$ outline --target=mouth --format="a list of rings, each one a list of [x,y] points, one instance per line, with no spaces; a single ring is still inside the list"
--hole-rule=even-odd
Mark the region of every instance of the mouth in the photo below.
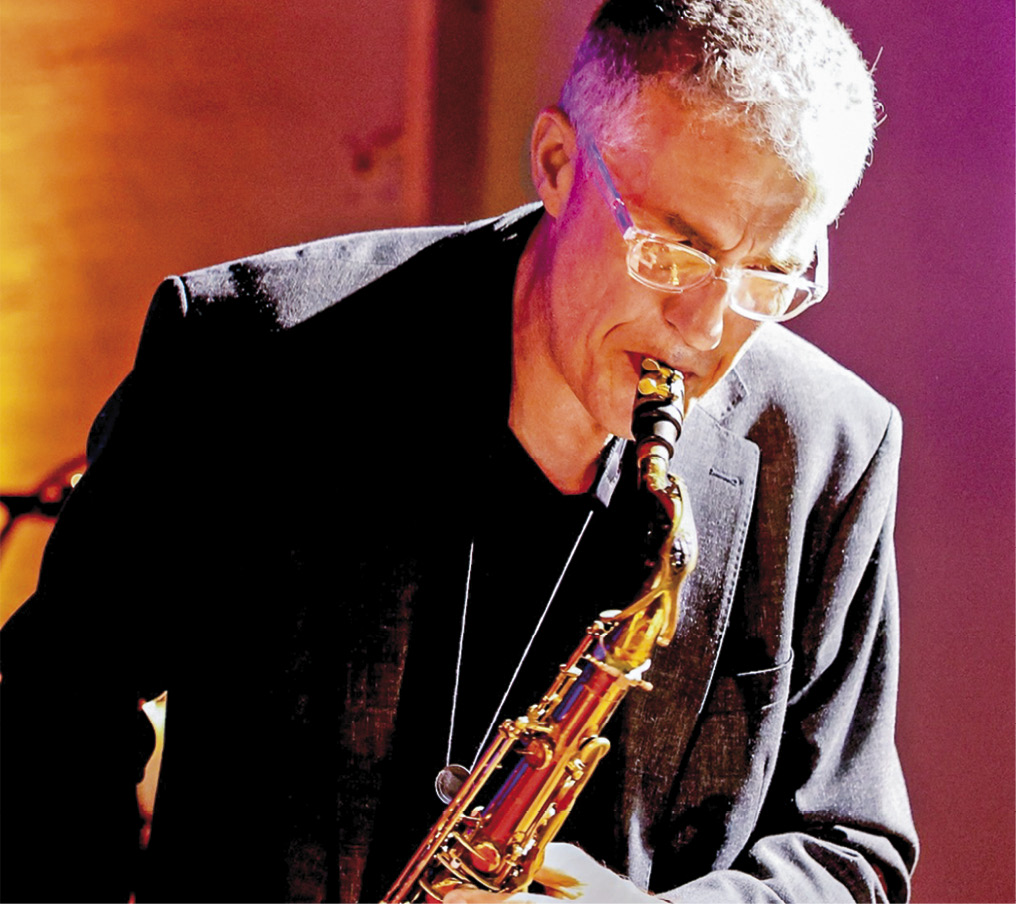
[[[680,371],[684,377],[686,382],[690,379],[696,376],[695,371],[682,367],[676,366],[663,357],[651,353],[635,352],[628,351],[626,354],[629,360],[636,379],[640,378],[642,373],[642,364],[644,360],[651,359],[655,361],[659,364],[673,370]]]

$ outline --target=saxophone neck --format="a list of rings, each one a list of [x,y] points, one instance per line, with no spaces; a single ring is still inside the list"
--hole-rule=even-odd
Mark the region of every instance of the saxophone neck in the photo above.
[[[638,449],[639,484],[658,498],[670,510],[671,504],[669,489],[669,473],[670,453],[667,446],[659,443],[640,445]]]
[[[619,668],[632,669],[647,661],[656,645],[668,645],[676,630],[679,617],[679,595],[681,586],[697,561],[697,540],[686,488],[680,479],[670,473],[670,466],[683,425],[685,400],[683,374],[647,358],[643,364],[633,416],[632,432],[635,438],[640,492],[645,495],[646,542],[644,561],[648,569],[639,592],[632,603],[609,618],[610,629],[603,642],[606,658]]]

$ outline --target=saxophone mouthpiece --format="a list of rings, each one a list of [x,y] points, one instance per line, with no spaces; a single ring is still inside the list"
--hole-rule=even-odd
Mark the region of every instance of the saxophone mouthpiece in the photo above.
[[[684,375],[679,371],[665,366],[650,358],[643,359],[633,414],[632,432],[636,442],[636,455],[641,467],[644,460],[651,456],[661,457],[669,464],[682,430],[685,411]]]

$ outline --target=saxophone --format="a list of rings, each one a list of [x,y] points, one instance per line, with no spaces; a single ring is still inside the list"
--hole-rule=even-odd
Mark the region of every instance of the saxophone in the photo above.
[[[610,744],[600,733],[630,687],[653,690],[644,677],[655,645],[669,645],[678,625],[680,587],[697,562],[697,542],[686,489],[681,479],[669,474],[668,467],[683,425],[684,387],[682,374],[647,358],[643,363],[635,401],[632,430],[636,443],[640,501],[645,503],[647,525],[640,588],[634,601],[623,610],[605,610],[591,625],[545,695],[520,718],[502,722],[495,737],[383,899],[383,903],[439,901],[454,888],[466,884],[497,892],[514,892],[525,888],[541,865],[546,846],[554,838]],[[492,794],[482,794],[510,754],[512,766]]]

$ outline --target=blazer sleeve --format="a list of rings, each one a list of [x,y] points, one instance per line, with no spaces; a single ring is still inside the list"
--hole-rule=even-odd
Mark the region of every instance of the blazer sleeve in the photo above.
[[[2,681],[0,691],[3,746],[2,791],[2,896],[4,900],[101,901],[127,900],[132,888],[140,825],[134,788],[153,746],[150,730],[139,711],[139,700],[162,692],[163,654],[158,644],[160,616],[186,596],[177,563],[188,556],[186,498],[180,494],[193,474],[174,426],[176,414],[187,402],[186,380],[165,379],[140,356],[135,367],[96,420],[90,443],[90,466],[68,500],[47,544],[36,592],[9,620],[2,631]],[[157,292],[150,318],[182,321],[183,287],[179,280],[168,280]]]
[[[670,902],[795,901],[900,901],[908,899],[910,877],[917,855],[917,841],[894,738],[899,654],[898,598],[893,536],[901,430],[898,412],[893,407],[883,439],[845,505],[821,566],[816,599],[801,603],[795,630],[795,680],[788,706],[774,774],[750,842],[729,869],[714,871],[659,896]]]

